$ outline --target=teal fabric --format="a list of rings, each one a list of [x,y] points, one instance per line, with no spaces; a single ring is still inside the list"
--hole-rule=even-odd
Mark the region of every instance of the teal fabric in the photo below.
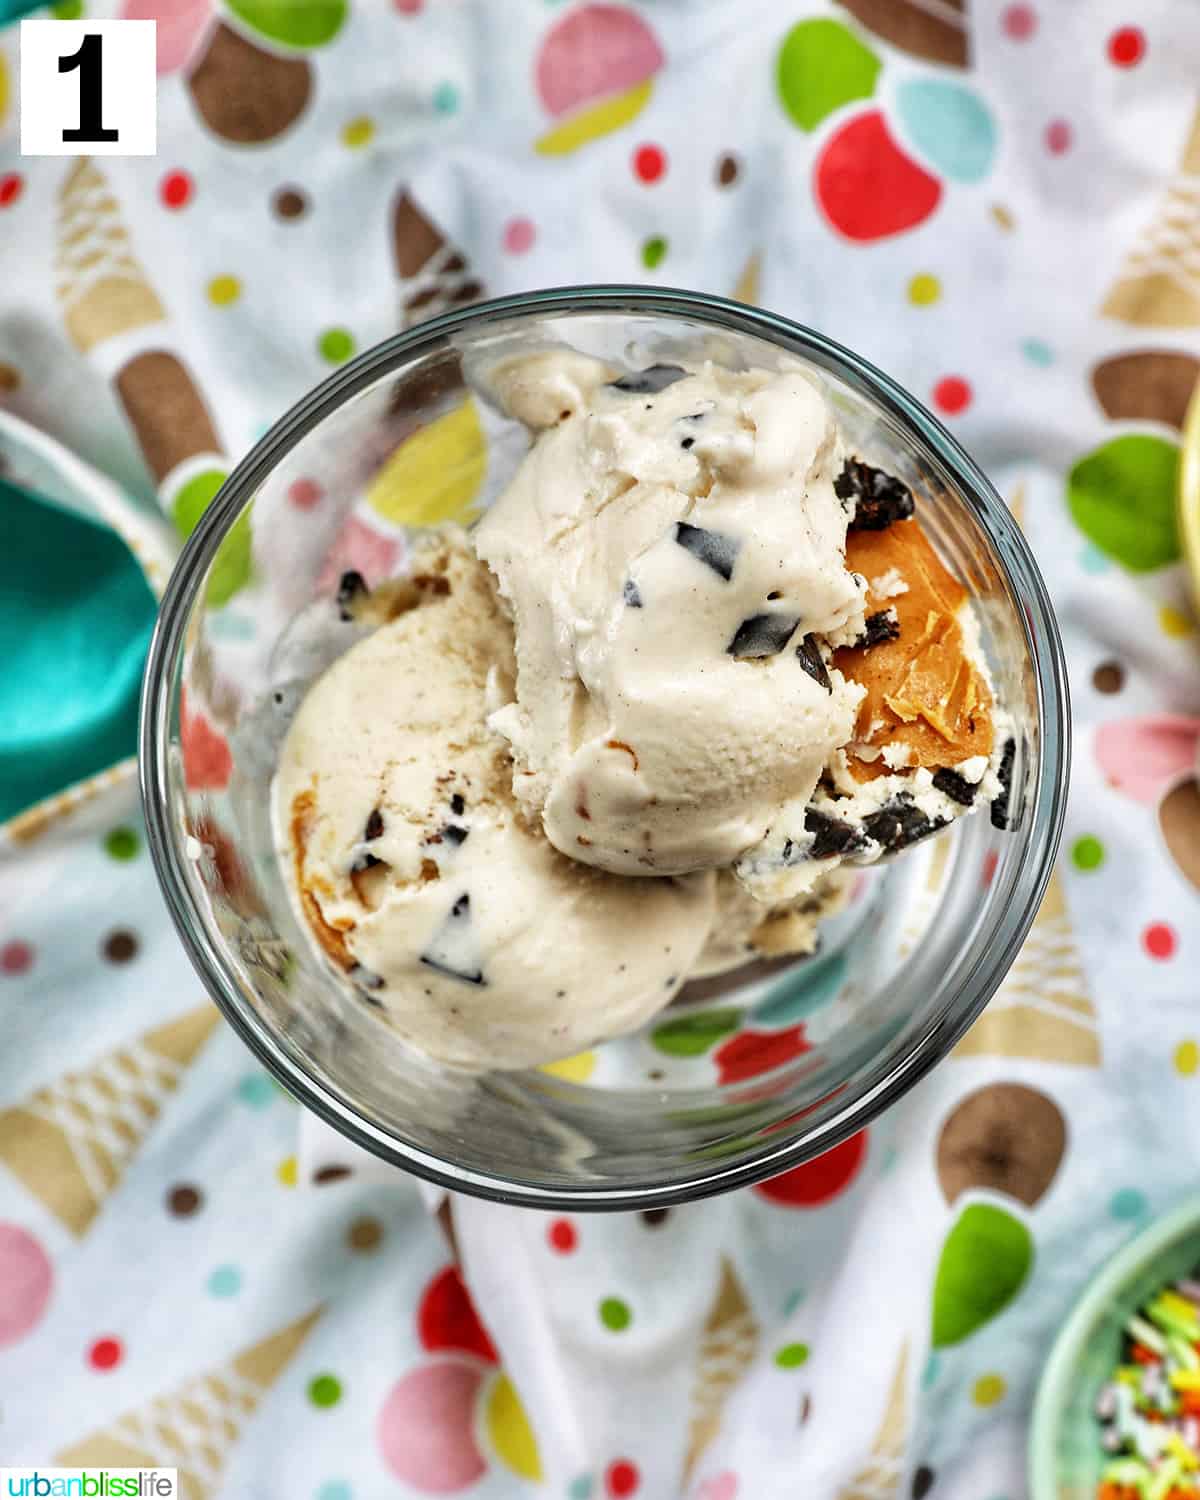
[[[0,822],[42,798],[135,752],[140,679],[156,610],[155,599],[133,555],[113,532],[0,479],[0,707]]]

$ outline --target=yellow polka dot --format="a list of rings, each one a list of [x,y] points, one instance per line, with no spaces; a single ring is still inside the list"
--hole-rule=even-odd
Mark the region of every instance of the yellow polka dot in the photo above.
[[[991,215],[996,225],[1003,231],[1010,232],[1015,228],[1015,218],[1009,209],[1004,204],[996,203],[991,206]]]
[[[488,1436],[499,1458],[519,1477],[540,1483],[543,1476],[536,1439],[516,1390],[507,1376],[501,1372],[492,1386],[486,1400],[485,1423]]]
[[[448,521],[470,522],[476,514],[476,502],[487,468],[487,444],[475,401],[470,398],[422,427],[395,449],[366,491],[367,502],[382,518],[400,526],[434,525]]]
[[[908,299],[915,306],[930,306],[940,299],[942,292],[941,284],[938,278],[928,273],[918,273],[909,280],[907,291]]]
[[[279,1163],[276,1170],[276,1175],[279,1182],[286,1187],[295,1187],[297,1180],[297,1162],[295,1156],[289,1156]]]
[[[375,132],[375,122],[368,117],[361,116],[349,121],[341,130],[341,140],[344,145],[351,148],[359,148],[369,143]]]
[[[237,301],[241,294],[241,283],[237,278],[231,275],[220,275],[212,279],[208,286],[208,297],[217,306],[227,306]]]
[[[1195,1074],[1200,1063],[1200,1047],[1195,1040],[1189,1039],[1179,1043],[1174,1052],[1174,1065],[1177,1072],[1184,1076],[1191,1076]]]
[[[583,1083],[591,1076],[596,1064],[596,1054],[591,1051],[586,1051],[567,1058],[540,1066],[540,1070],[553,1076],[576,1083]]]
[[[1003,1399],[1007,1391],[1006,1381],[998,1374],[988,1374],[977,1378],[972,1389],[972,1398],[975,1404],[982,1407],[994,1406]]]
[[[1186,637],[1194,632],[1195,625],[1192,619],[1186,614],[1170,605],[1162,605],[1157,613],[1160,627],[1167,636],[1175,638]]]
[[[10,94],[7,65],[4,55],[0,52],[0,123],[4,120],[7,113]]]

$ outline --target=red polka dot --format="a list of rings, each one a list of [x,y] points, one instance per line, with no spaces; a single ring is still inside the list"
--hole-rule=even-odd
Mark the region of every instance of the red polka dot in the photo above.
[[[0,177],[0,207],[7,207],[13,204],[23,191],[24,183],[23,177],[17,173],[8,173]]]
[[[972,395],[971,388],[967,381],[957,376],[946,376],[937,383],[933,391],[933,401],[939,411],[948,415],[956,415],[964,412],[971,403]]]
[[[633,169],[639,180],[647,184],[657,182],[666,172],[666,155],[660,147],[653,145],[643,145],[635,151],[633,159]]]
[[[636,1465],[627,1459],[619,1459],[610,1464],[606,1472],[605,1481],[608,1494],[616,1500],[635,1494],[640,1486],[640,1476]]]
[[[504,229],[503,240],[505,250],[512,254],[523,254],[533,247],[536,236],[536,228],[532,221],[525,217],[515,217],[508,222]]]
[[[423,1347],[430,1352],[453,1350],[474,1354],[491,1363],[497,1363],[497,1354],[490,1338],[480,1321],[457,1267],[452,1265],[444,1268],[425,1288],[417,1313],[418,1333]]]
[[[982,864],[981,873],[981,885],[985,888],[990,887],[995,875],[999,861],[999,855],[993,850],[986,854]]]
[[[176,210],[183,208],[190,202],[194,194],[194,184],[188,173],[179,170],[166,173],[160,184],[160,197],[166,207]]]
[[[320,486],[313,480],[306,478],[301,478],[294,481],[289,487],[287,494],[288,499],[292,506],[303,511],[307,511],[313,509],[323,497],[323,492]]]
[[[1116,66],[1127,68],[1137,65],[1145,55],[1146,45],[1144,33],[1138,27],[1128,26],[1116,30],[1109,39],[1107,49],[1109,58]]]
[[[19,940],[14,940],[0,948],[0,973],[8,975],[17,975],[25,973],[32,967],[34,954],[29,944]]]
[[[807,1040],[802,1022],[777,1032],[760,1032],[750,1029],[736,1034],[715,1051],[713,1059],[719,1068],[719,1084],[726,1085],[742,1082],[770,1071],[811,1050],[812,1044]]]
[[[866,1156],[867,1131],[863,1130],[814,1159],[757,1185],[755,1191],[772,1202],[789,1207],[812,1209],[831,1200],[847,1189],[856,1177]]]
[[[1142,943],[1148,955],[1157,960],[1167,960],[1174,956],[1177,945],[1176,933],[1170,925],[1157,921],[1147,926],[1142,935]]]
[[[547,1232],[547,1238],[551,1248],[560,1253],[566,1254],[574,1251],[577,1246],[578,1238],[577,1232],[574,1226],[569,1220],[559,1219],[551,1224]]]
[[[420,13],[423,4],[423,0],[394,0],[395,9],[402,14],[412,16]]]
[[[1012,40],[1021,41],[1028,40],[1035,32],[1037,25],[1037,16],[1032,7],[1026,4],[1011,4],[1004,10],[1002,17],[1002,23],[1005,34]]]
[[[1073,142],[1073,133],[1070,125],[1066,120],[1057,119],[1047,125],[1044,135],[1046,148],[1052,155],[1062,155],[1069,150]]]
[[[95,1340],[88,1351],[88,1362],[95,1370],[108,1370],[114,1368],[120,1363],[124,1353],[121,1341],[113,1337],[105,1337]]]

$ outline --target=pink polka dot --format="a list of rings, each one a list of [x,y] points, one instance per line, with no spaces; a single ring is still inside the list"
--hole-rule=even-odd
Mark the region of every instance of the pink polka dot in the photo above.
[[[292,506],[302,511],[312,510],[323,498],[323,489],[314,481],[307,478],[301,478],[294,481],[288,488],[287,497]]]
[[[474,1438],[475,1407],[485,1374],[482,1369],[461,1359],[444,1359],[418,1366],[394,1385],[376,1421],[376,1440],[385,1464],[393,1475],[422,1494],[450,1494],[466,1488],[482,1477],[488,1468]]]
[[[737,1500],[739,1492],[739,1482],[736,1474],[730,1470],[724,1470],[708,1479],[700,1486],[695,1500]]]
[[[966,410],[972,399],[972,390],[967,381],[958,376],[946,376],[935,385],[933,392],[933,401],[939,411],[948,415],[957,415]]]
[[[124,1353],[121,1341],[114,1337],[106,1336],[94,1341],[88,1352],[88,1362],[96,1370],[105,1371],[115,1368],[120,1362]]]
[[[32,967],[34,954],[29,944],[19,940],[12,940],[0,948],[0,973],[13,976],[25,973]]]
[[[1173,928],[1168,924],[1156,921],[1146,927],[1142,935],[1142,944],[1148,955],[1157,960],[1168,960],[1174,956],[1177,946],[1177,937]]]
[[[575,1227],[569,1220],[559,1219],[552,1223],[547,1232],[548,1243],[556,1251],[564,1254],[573,1252],[577,1248],[578,1236]]]
[[[647,184],[656,183],[666,172],[666,154],[659,146],[647,144],[640,147],[634,152],[633,163],[634,173],[640,181]]]
[[[395,9],[401,14],[410,16],[419,14],[422,9],[423,4],[423,0],[394,0]]]
[[[1069,150],[1073,142],[1073,134],[1071,126],[1066,120],[1056,119],[1048,124],[1045,130],[1044,137],[1046,148],[1052,155],[1062,155]]]
[[[1034,33],[1037,27],[1037,15],[1033,8],[1026,4],[1011,4],[1002,13],[1002,25],[1005,33],[1010,39],[1018,41],[1028,40]]]
[[[515,217],[506,224],[503,236],[504,249],[513,254],[523,254],[533,247],[536,236],[536,229],[532,221],[525,217]]]
[[[1136,26],[1126,26],[1115,31],[1109,39],[1107,50],[1109,58],[1115,66],[1125,68],[1136,66],[1143,58],[1146,48],[1145,34]]]
[[[11,1223],[0,1223],[0,1349],[17,1342],[31,1332],[43,1315],[53,1285],[53,1269],[49,1259],[39,1242],[23,1228]]]

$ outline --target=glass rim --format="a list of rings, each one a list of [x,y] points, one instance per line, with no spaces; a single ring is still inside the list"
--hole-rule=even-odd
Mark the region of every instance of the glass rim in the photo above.
[[[1048,592],[1022,531],[986,476],[947,429],[897,382],[863,358],[824,335],[772,312],[700,292],[616,284],[569,286],[497,298],[429,319],[374,346],[334,372],[282,416],[236,465],[184,544],[161,600],[143,679],[139,733],[139,776],[149,849],[166,904],[192,965],[225,1018],[263,1064],[306,1108],[367,1152],[442,1188],[519,1206],[560,1210],[627,1210],[672,1206],[746,1186],[795,1167],[847,1140],[894,1103],[948,1054],[980,1014],[1008,972],[1033,922],[1051,877],[1065,817],[1071,729],[1065,659]],[[244,998],[195,908],[181,846],[171,828],[168,780],[172,686],[187,626],[207,572],[225,535],[266,478],[309,431],[389,371],[435,350],[452,335],[504,322],[566,313],[621,314],[673,317],[752,337],[798,355],[851,385],[936,453],[987,533],[995,562],[1015,600],[1035,676],[1039,734],[1028,806],[1029,832],[1014,886],[1014,899],[1002,912],[986,951],[963,977],[950,1007],[906,1041],[902,1055],[879,1060],[858,1096],[799,1139],[763,1147],[731,1165],[700,1164],[687,1181],[557,1189],[472,1169],[409,1145],[350,1105],[282,1047],[276,1035]]]

